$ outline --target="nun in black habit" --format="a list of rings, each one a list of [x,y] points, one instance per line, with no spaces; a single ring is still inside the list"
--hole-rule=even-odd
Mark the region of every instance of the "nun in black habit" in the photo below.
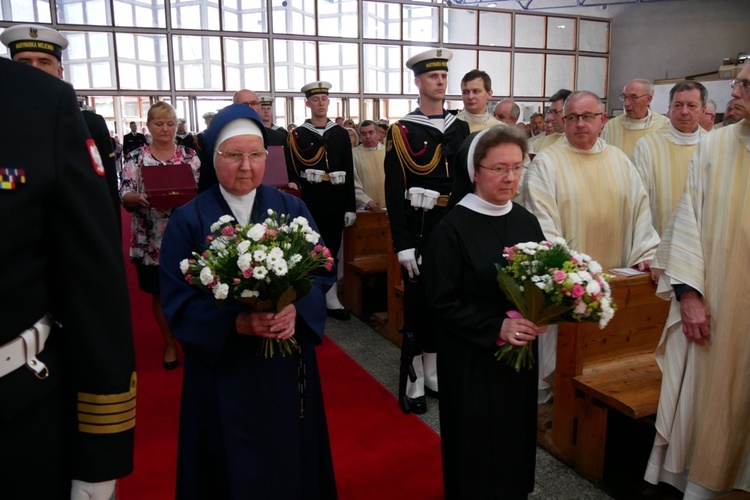
[[[438,327],[437,367],[441,386],[439,411],[445,499],[524,499],[534,488],[537,406],[537,369],[517,371],[495,357],[498,346],[507,343],[519,346],[532,341],[547,329],[522,318],[513,319],[506,314],[515,308],[498,286],[496,264],[507,265],[502,249],[524,241],[543,241],[544,235],[535,216],[511,201],[517,190],[524,169],[522,165],[527,146],[525,136],[514,127],[497,126],[468,137],[459,151],[457,187],[462,179],[473,183],[473,192],[466,194],[435,228],[426,247],[425,258],[428,299]]]

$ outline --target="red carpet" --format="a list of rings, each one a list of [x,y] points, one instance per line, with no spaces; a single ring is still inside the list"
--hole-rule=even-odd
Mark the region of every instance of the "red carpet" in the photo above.
[[[333,342],[327,340],[317,349],[339,496],[341,500],[400,499],[435,500],[442,498],[442,479],[439,437],[417,417],[403,414],[398,408],[394,397]],[[127,263],[135,341],[138,382],[138,397],[134,472],[118,483],[118,500],[173,499],[176,474],[176,459],[182,367],[170,372],[162,367],[163,341],[151,312],[151,297],[138,289],[133,265]],[[129,214],[122,213],[126,246],[129,232]]]

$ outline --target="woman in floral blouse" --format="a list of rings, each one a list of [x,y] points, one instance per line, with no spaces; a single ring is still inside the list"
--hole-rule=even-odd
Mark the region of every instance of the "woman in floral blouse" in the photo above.
[[[165,346],[163,361],[164,367],[170,371],[179,365],[177,344],[170,332],[162,311],[159,287],[159,254],[163,233],[172,212],[172,208],[152,208],[150,199],[145,189],[141,170],[142,166],[185,164],[190,164],[197,183],[200,166],[200,161],[195,150],[176,145],[175,140],[177,120],[174,109],[170,104],[159,101],[149,109],[147,117],[147,126],[152,139],[151,144],[132,151],[126,159],[123,168],[120,195],[123,204],[127,210],[133,212],[130,243],[130,259],[136,266],[140,289],[153,295],[152,305],[153,313],[164,338]]]

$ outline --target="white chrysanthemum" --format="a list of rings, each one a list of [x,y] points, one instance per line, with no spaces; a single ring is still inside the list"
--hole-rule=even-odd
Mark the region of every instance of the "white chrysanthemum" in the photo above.
[[[293,268],[297,264],[302,261],[302,256],[298,254],[296,254],[291,257],[290,258],[287,263],[289,269]]]
[[[535,285],[542,290],[544,290],[546,286],[543,282],[535,282]]]
[[[555,245],[559,245],[563,246],[567,248],[567,243],[565,239],[561,237],[554,237],[549,241]]]
[[[282,276],[286,275],[288,271],[287,264],[283,259],[281,260],[276,261],[271,269],[273,270],[274,274],[278,276]]]
[[[279,259],[284,259],[284,253],[282,249],[278,247],[275,247],[270,250],[268,254],[270,258]]]
[[[208,286],[214,281],[214,277],[212,271],[209,267],[205,267],[200,271],[200,275],[199,275],[201,282],[204,286]]]
[[[588,268],[591,273],[596,275],[602,272],[602,268],[600,264],[597,262],[592,260],[588,265]]]
[[[253,277],[259,280],[263,279],[267,276],[268,272],[267,268],[263,266],[258,266],[253,269]]]
[[[252,255],[248,253],[242,253],[237,260],[237,264],[240,270],[244,271],[248,269],[252,266],[253,260]]]
[[[574,272],[570,272],[572,273],[568,273],[566,280],[567,281],[574,284],[581,284],[582,280],[578,273]]]
[[[212,241],[210,245],[210,249],[215,250],[220,250],[225,249],[227,248],[226,241],[225,237],[222,236],[217,238]]]
[[[247,240],[243,240],[238,244],[237,249],[238,254],[242,254],[247,252],[249,248],[251,243]]]
[[[213,289],[214,296],[218,300],[222,300],[228,297],[229,288],[227,284],[219,282]]]
[[[261,248],[254,250],[253,255],[253,259],[258,262],[262,262],[266,260],[267,256],[265,249]]]
[[[245,298],[259,297],[259,293],[258,291],[250,290],[246,290],[248,289],[244,290],[240,293],[240,297]]]
[[[589,282],[586,286],[586,293],[590,295],[594,295],[598,294],[601,290],[601,288],[598,282],[594,280]]]
[[[260,240],[264,235],[266,230],[266,226],[259,224],[254,224],[247,232],[247,237],[256,242]]]
[[[584,283],[589,282],[593,280],[593,278],[589,272],[587,271],[580,271],[579,270],[578,275]]]
[[[186,274],[189,270],[189,260],[187,259],[183,259],[179,264],[182,274]]]

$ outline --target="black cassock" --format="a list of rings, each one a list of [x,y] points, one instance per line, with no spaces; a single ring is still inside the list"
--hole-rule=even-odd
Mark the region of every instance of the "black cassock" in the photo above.
[[[537,367],[517,373],[503,361],[498,362],[494,355],[498,348],[495,343],[508,310],[515,309],[498,286],[496,264],[507,265],[502,249],[521,242],[544,240],[543,233],[536,218],[521,206],[514,204],[510,212],[502,216],[483,215],[460,205],[447,214],[435,228],[427,246],[425,259],[428,299],[438,327],[438,375],[440,382],[440,419],[444,482],[446,499],[506,499],[525,498],[534,488],[537,412]]]

